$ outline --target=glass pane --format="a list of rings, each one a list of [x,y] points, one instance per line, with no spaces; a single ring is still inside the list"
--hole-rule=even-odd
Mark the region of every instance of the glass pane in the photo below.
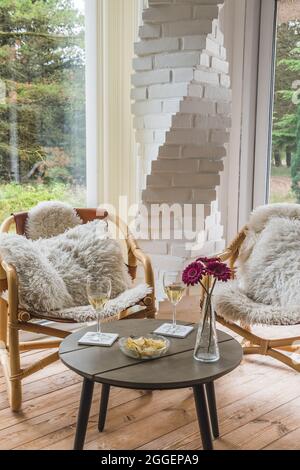
[[[41,200],[60,200],[69,202],[75,205],[85,205],[86,166],[85,98],[85,34],[84,0],[1,0],[0,5],[0,222],[13,211],[28,209]]]
[[[283,202],[300,202],[300,0],[278,0],[277,42],[275,80],[275,88],[273,122],[272,143],[272,156],[270,198],[270,203]]]

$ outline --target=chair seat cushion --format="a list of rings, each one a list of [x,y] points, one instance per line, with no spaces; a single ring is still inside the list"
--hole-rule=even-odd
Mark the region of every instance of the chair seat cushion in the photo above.
[[[241,322],[250,325],[293,325],[300,324],[300,305],[294,305],[285,306],[275,305],[269,305],[252,300],[239,286],[238,281],[231,281],[226,284],[219,285],[215,292],[214,299],[214,304],[217,314],[229,322]]]
[[[109,301],[106,306],[103,314],[103,318],[108,319],[113,319],[121,312],[136,305],[152,292],[152,290],[147,284],[141,284],[122,293],[116,298]],[[46,312],[30,311],[31,315],[40,318],[46,318],[54,320],[63,320],[83,323],[97,320],[96,319],[96,315],[94,309],[89,305],[74,307]]]

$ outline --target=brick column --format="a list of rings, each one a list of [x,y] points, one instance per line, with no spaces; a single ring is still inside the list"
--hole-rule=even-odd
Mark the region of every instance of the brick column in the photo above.
[[[148,207],[152,204],[183,204],[203,205],[202,231],[194,238],[194,248],[185,238],[164,240],[162,232],[157,240],[143,241],[145,250],[151,254],[158,279],[165,270],[181,269],[189,260],[201,255],[212,255],[224,248],[217,201],[217,188],[220,183],[220,172],[224,169],[222,160],[226,155],[226,144],[229,139],[229,130],[231,126],[231,93],[223,34],[220,30],[218,18],[222,0],[149,0],[149,7],[143,13],[143,23],[139,32],[140,41],[135,44],[136,57],[133,63],[135,73],[132,78],[132,91],[134,122],[136,130],[136,139],[139,144],[139,174],[141,202]]]

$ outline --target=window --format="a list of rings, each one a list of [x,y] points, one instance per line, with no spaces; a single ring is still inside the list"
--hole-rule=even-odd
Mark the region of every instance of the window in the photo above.
[[[86,129],[85,68],[85,0],[3,0],[0,4],[0,222],[13,211],[28,209],[41,200],[59,199],[77,205],[85,205],[86,181]]]
[[[278,0],[276,38],[275,77],[275,86],[273,115],[271,161],[270,192],[269,199],[270,203],[281,202],[300,202],[300,77],[300,0],[287,1]]]

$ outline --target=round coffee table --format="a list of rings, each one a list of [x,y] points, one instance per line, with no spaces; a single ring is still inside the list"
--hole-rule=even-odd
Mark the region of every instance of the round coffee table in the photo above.
[[[242,349],[239,343],[226,333],[218,330],[218,339],[221,359],[215,363],[202,363],[194,360],[193,355],[197,328],[185,339],[170,338],[171,345],[167,355],[159,359],[147,361],[135,360],[124,355],[120,350],[117,342],[110,348],[78,345],[78,340],[88,331],[94,331],[96,327],[90,327],[70,335],[61,344],[59,353],[62,361],[66,366],[84,378],[81,395],[74,447],[74,451],[83,449],[95,382],[102,383],[102,389],[99,418],[99,432],[104,431],[110,388],[112,386],[131,389],[146,390],[178,389],[192,387],[203,446],[204,450],[213,450],[212,439],[219,437],[217,411],[214,384],[215,380],[230,372],[240,364],[242,357]],[[125,320],[105,324],[104,328],[106,332],[118,333],[120,337],[134,335],[140,336],[151,333],[166,321],[152,320]]]

